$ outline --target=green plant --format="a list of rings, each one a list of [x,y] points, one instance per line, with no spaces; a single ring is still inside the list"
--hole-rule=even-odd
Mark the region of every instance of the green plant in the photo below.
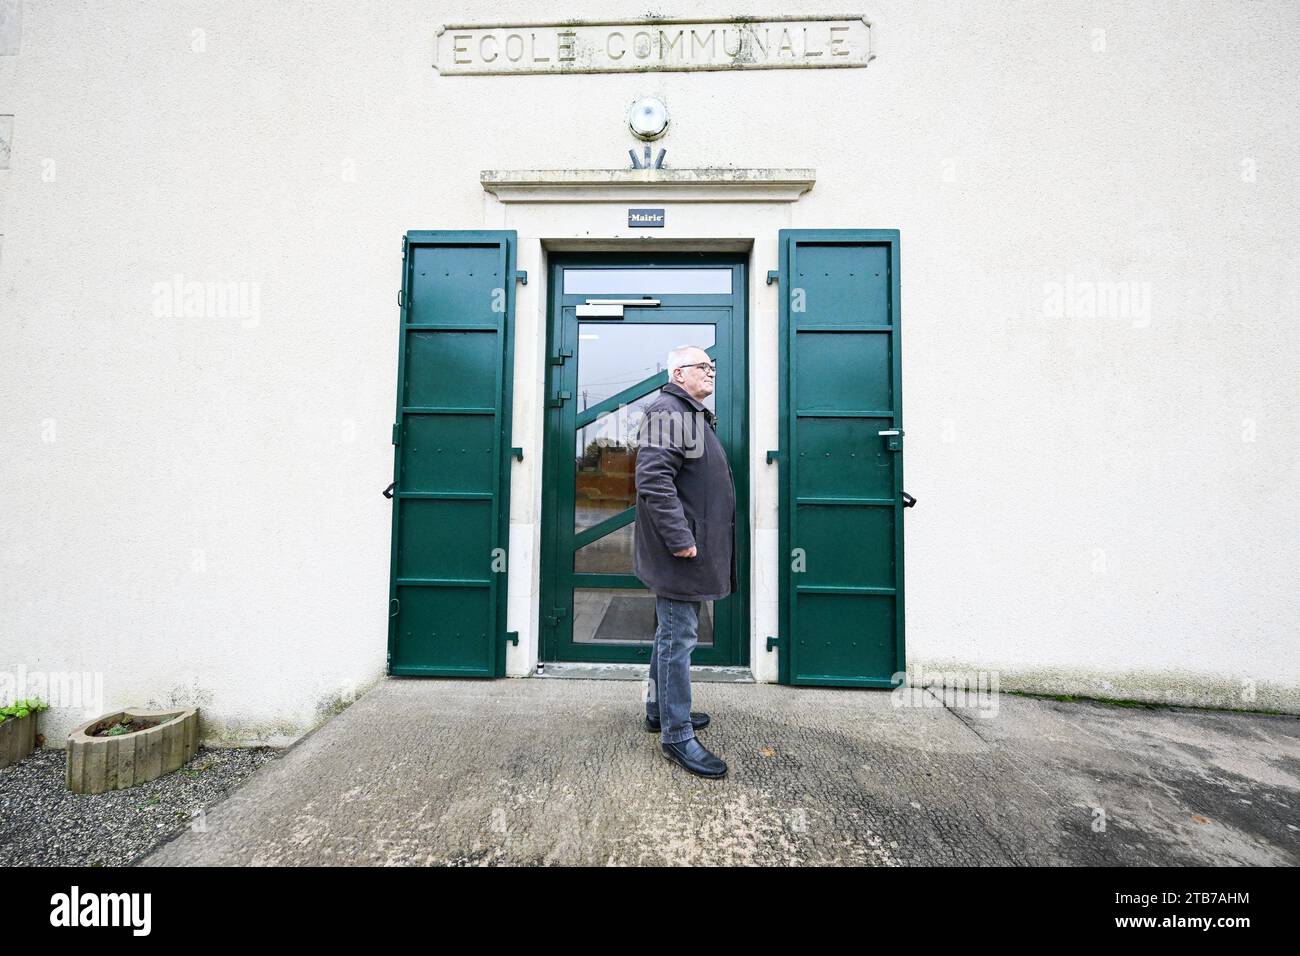
[[[31,713],[48,709],[48,704],[41,702],[38,698],[15,700],[13,704],[0,708],[0,724],[9,719],[20,719],[26,717]]]

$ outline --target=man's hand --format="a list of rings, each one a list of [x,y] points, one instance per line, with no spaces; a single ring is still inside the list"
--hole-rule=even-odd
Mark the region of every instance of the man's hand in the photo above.
[[[673,552],[674,556],[685,558],[691,558],[697,556],[697,549],[695,545],[680,551]]]

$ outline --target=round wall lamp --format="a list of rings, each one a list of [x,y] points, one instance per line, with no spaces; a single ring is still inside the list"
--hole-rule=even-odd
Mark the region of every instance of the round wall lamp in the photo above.
[[[665,104],[657,97],[642,97],[633,102],[628,115],[628,124],[632,133],[641,140],[649,141],[657,139],[665,134],[668,123],[668,114]]]

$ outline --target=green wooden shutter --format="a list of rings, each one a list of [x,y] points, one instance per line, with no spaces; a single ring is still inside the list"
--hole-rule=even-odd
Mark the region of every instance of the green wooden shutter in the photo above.
[[[412,231],[404,237],[395,451],[388,671],[392,675],[503,676],[505,663],[507,579],[505,557],[508,544],[516,232],[512,231]]]
[[[780,230],[780,310],[781,368],[780,537],[783,566],[780,585],[780,680],[793,684],[889,687],[894,673],[904,670],[902,432],[899,294],[899,234],[897,230]]]

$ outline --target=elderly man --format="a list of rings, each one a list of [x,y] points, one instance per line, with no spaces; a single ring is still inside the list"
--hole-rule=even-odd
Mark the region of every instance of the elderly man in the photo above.
[[[716,778],[726,774],[726,763],[701,745],[694,733],[709,723],[708,714],[691,712],[690,655],[697,642],[699,616],[704,601],[719,600],[736,590],[734,554],[735,496],[732,474],[724,449],[716,435],[716,416],[701,403],[714,389],[716,369],[708,354],[697,346],[680,346],[668,354],[668,382],[646,409],[638,431],[634,573],[656,596],[657,629],[650,663],[645,727],[661,733],[661,749],[666,758],[699,776]]]

